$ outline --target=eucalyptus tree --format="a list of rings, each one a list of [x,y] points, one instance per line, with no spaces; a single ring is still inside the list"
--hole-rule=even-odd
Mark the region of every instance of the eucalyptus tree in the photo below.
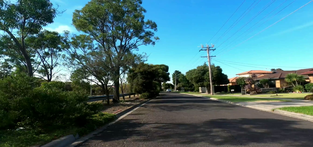
[[[131,54],[133,50],[137,50],[140,45],[154,45],[159,38],[155,36],[154,32],[157,31],[157,26],[155,22],[146,19],[144,15],[146,11],[141,5],[143,1],[139,0],[91,0],[80,10],[76,10],[73,14],[73,23],[76,29],[83,32],[92,38],[100,46],[97,48],[101,49],[108,62],[108,65],[111,70],[110,75],[114,83],[115,88],[114,93],[115,101],[119,100],[119,86],[120,74],[127,63],[127,56]]]

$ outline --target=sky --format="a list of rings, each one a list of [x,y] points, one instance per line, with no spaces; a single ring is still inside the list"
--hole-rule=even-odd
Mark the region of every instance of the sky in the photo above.
[[[142,5],[147,11],[145,18],[157,22],[158,28],[156,35],[161,39],[153,46],[140,46],[138,53],[145,53],[149,55],[147,63],[152,64],[165,64],[169,66],[169,72],[172,74],[176,69],[184,73],[208,62],[206,58],[201,58],[201,56],[207,56],[206,52],[199,52],[201,45],[214,45],[215,51],[211,51],[212,58],[212,64],[220,66],[225,74],[230,78],[235,77],[237,73],[252,70],[270,70],[273,68],[280,68],[284,70],[295,70],[307,68],[313,68],[312,62],[313,48],[313,2],[308,4],[311,0],[144,0]],[[90,0],[50,0],[53,4],[58,5],[58,9],[65,12],[60,14],[55,18],[54,23],[48,25],[44,28],[60,32],[67,30],[74,34],[79,33],[72,24],[72,15],[75,9],[82,9]]]

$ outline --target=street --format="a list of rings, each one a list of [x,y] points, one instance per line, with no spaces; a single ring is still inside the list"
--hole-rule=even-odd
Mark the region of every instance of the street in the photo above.
[[[292,118],[271,113],[209,100],[204,98],[195,97],[193,96],[174,93],[161,93],[160,97],[152,100],[116,123],[110,126],[101,133],[78,146],[83,147],[106,146],[112,147],[121,146],[139,147],[144,146],[150,147],[187,146],[279,146],[313,146],[313,126],[311,122]]]

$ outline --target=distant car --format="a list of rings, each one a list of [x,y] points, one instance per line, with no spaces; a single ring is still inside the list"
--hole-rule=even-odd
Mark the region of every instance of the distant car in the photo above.
[[[171,89],[167,89],[166,92],[171,92]]]

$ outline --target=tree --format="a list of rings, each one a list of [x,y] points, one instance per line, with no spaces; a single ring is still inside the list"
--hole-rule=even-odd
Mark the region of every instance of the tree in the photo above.
[[[76,29],[83,32],[88,35],[94,40],[96,41],[101,49],[108,60],[108,67],[113,70],[109,72],[114,83],[115,90],[114,93],[115,101],[119,101],[119,82],[121,71],[124,65],[128,63],[125,60],[125,56],[130,53],[135,49],[142,45],[154,45],[155,41],[159,39],[158,37],[154,37],[154,31],[157,31],[157,27],[156,23],[150,20],[146,20],[144,16],[146,10],[141,6],[142,2],[141,0],[92,0],[87,4],[80,10],[75,10],[73,17],[73,23]]]
[[[219,66],[212,65],[211,67],[212,69],[212,79],[213,79],[212,81],[214,85],[228,84],[229,82],[227,75],[224,74],[222,68]]]
[[[56,15],[56,10],[52,4],[49,0],[17,0],[17,2],[13,4],[3,0],[0,0],[0,30],[4,31],[10,39],[8,43],[13,44],[12,48],[6,48],[7,51],[10,52],[14,49],[17,51],[15,55],[19,55],[23,57],[23,61],[26,63],[27,71],[29,76],[33,76],[33,68],[31,56],[31,51],[25,41],[29,36],[35,34],[39,33],[43,26],[52,23],[54,18]]]
[[[174,87],[174,85],[170,83],[165,83],[163,84],[164,86],[163,85],[164,89],[173,89]]]
[[[192,83],[188,80],[184,74],[181,74],[179,78],[180,83],[179,84],[178,86],[182,88],[186,91],[193,91],[194,89],[194,87]]]
[[[209,72],[207,64],[203,64],[202,66],[198,66],[196,69],[190,70],[186,73],[186,77],[194,86],[196,91],[196,87],[205,87],[209,90],[210,83],[209,76]],[[221,67],[213,65],[211,66],[212,70],[212,84],[215,85],[225,84],[229,83],[227,76],[228,75],[223,74],[222,71]]]
[[[26,39],[26,41],[32,49],[36,51],[36,55],[39,57],[40,61],[40,67],[42,68],[39,68],[38,72],[44,76],[46,76],[46,79],[49,83],[57,72],[54,70],[61,64],[59,59],[63,56],[63,52],[67,47],[68,49],[68,44],[65,38],[56,32],[53,32],[45,30],[43,31],[42,31],[38,34],[30,37]]]
[[[160,80],[161,78],[164,83],[165,81],[170,79],[169,74],[169,73],[165,70],[169,68],[165,65],[154,65],[142,63],[141,63],[131,69],[130,70],[128,74],[128,81],[132,86],[134,92],[137,93],[141,94],[146,93],[149,97],[153,97],[157,96],[160,91]]]
[[[285,80],[286,82],[290,84],[294,87],[299,85],[300,84],[305,81],[304,76],[300,75],[298,75],[295,73],[290,73],[286,75]]]
[[[270,81],[267,79],[261,79],[260,82],[263,86],[265,88],[269,88]]]
[[[241,88],[241,92],[243,95],[244,86],[246,85],[246,81],[244,80],[247,78],[241,77],[237,79],[236,78],[236,83],[238,86],[239,84]]]
[[[177,70],[176,69],[172,75],[172,79],[174,86],[174,88],[176,83],[176,88],[179,83],[180,83],[179,78],[182,73],[179,71]]]
[[[12,73],[12,69],[13,67],[12,66],[7,63],[9,62],[3,62],[1,63],[0,64],[0,79],[2,79],[8,76]]]
[[[93,43],[93,41],[91,37],[86,35],[81,35],[75,36],[75,35],[71,38],[70,45],[71,46],[67,51],[68,58],[67,56],[69,67],[74,67],[77,76],[80,81],[84,80],[85,81],[92,82],[98,85],[102,90],[104,94],[105,92],[108,98],[109,95],[108,84],[111,79],[111,77],[109,71],[108,61],[106,57],[104,56],[103,52],[100,48],[96,48]]]

